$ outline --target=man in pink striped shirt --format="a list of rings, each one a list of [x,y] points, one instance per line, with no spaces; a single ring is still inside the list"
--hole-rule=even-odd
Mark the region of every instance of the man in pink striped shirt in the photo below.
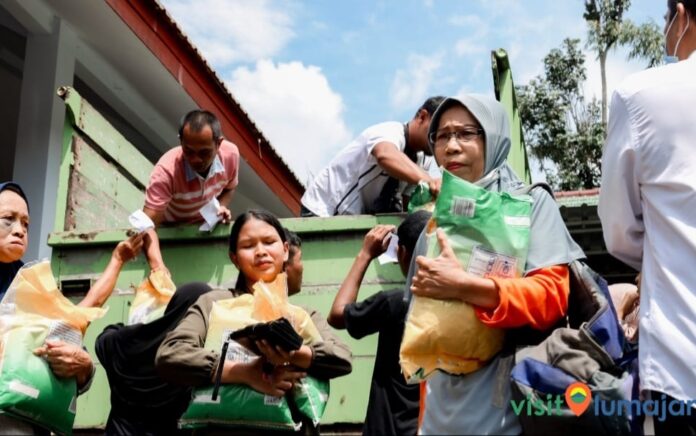
[[[185,115],[179,129],[180,146],[171,149],[162,156],[153,170],[145,195],[145,204],[143,210],[153,221],[157,227],[162,223],[194,223],[203,221],[200,209],[216,197],[220,204],[218,211],[223,223],[228,223],[231,219],[231,214],[228,208],[238,182],[239,153],[236,146],[223,138],[219,121],[210,111],[194,110]],[[146,251],[151,270],[166,269],[160,251],[158,238],[155,231],[150,231]]]

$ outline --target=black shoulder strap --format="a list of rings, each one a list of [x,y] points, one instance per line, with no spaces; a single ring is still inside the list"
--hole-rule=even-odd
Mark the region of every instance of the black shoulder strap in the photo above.
[[[553,190],[547,183],[543,182],[537,182],[530,185],[526,185],[523,187],[513,192],[514,195],[529,195],[532,190],[538,187],[544,189],[550,194],[552,198],[555,198]]]

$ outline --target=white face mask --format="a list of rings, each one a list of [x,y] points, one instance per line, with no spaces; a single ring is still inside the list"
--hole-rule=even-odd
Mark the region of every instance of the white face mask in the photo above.
[[[670,55],[667,46],[667,41],[665,40],[665,49],[664,64],[670,64],[679,62],[677,55],[678,48],[681,41],[685,35],[689,27],[690,23],[690,17],[687,12],[687,25],[686,27],[678,39],[674,51],[674,55]],[[678,14],[676,12],[665,33],[665,39],[666,39],[669,32],[676,19]]]

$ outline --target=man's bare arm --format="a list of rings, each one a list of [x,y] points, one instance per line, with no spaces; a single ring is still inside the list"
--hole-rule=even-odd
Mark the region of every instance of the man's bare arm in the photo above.
[[[382,142],[375,145],[372,150],[372,154],[376,159],[379,166],[390,176],[414,185],[422,181],[427,182],[431,192],[435,196],[439,195],[440,185],[440,179],[434,179],[424,170],[415,163],[410,160],[406,154],[399,150],[394,143],[387,142]]]
[[[158,211],[144,206],[143,211],[154,223],[156,228],[147,231],[144,241],[145,254],[151,271],[163,269],[163,270],[168,271],[164,262],[161,254],[159,241],[156,229],[161,223],[164,217],[164,211]]]

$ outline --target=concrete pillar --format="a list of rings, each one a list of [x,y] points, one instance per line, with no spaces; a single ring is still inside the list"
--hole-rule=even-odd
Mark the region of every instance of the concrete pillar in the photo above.
[[[52,232],[55,218],[57,190],[65,112],[64,104],[56,95],[57,87],[64,85],[72,85],[74,73],[77,37],[64,21],[55,16],[49,33],[34,33],[28,34],[22,83],[16,149],[14,163],[14,178],[24,189],[29,199],[30,213],[30,221],[29,246],[23,260],[28,261],[50,257],[51,251],[47,244],[48,233]]]

